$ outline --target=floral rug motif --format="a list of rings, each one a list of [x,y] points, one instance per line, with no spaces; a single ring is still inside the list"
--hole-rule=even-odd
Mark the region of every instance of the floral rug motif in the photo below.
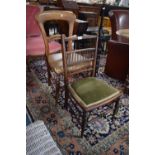
[[[55,101],[52,96],[53,93],[52,88],[47,85],[47,75],[46,66],[44,61],[42,58],[37,60],[32,61],[31,67],[34,71],[33,73],[27,72],[27,105],[35,121],[40,119],[44,121],[51,131],[52,135],[55,140],[60,146],[64,152],[64,154],[78,154],[89,155],[120,154],[121,150],[124,154],[128,154],[128,123],[129,119],[128,106],[128,95],[125,94],[121,96],[119,110],[113,123],[111,120],[113,108],[113,105],[99,108],[92,111],[91,116],[84,132],[84,137],[82,138],[79,137],[80,133],[80,128],[76,119],[74,115],[67,111],[63,109],[64,99],[64,91],[62,86],[59,94],[61,94],[57,104],[56,105]],[[121,82],[108,77],[103,72],[101,68],[96,77],[106,80],[110,84],[116,87],[120,88],[124,85]],[[74,109],[76,115],[76,108],[74,104],[69,100],[69,105]],[[104,112],[104,118],[102,116]]]

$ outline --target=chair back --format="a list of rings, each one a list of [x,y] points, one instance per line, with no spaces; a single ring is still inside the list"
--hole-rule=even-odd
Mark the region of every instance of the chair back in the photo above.
[[[38,6],[30,5],[26,5],[26,36],[36,36],[41,34],[41,33],[35,19],[35,15],[40,12],[40,8]]]
[[[63,63],[64,71],[65,83],[67,83],[69,82],[69,78],[74,76],[75,75],[86,72],[88,73],[87,75],[91,76],[95,76],[95,70],[97,53],[98,41],[98,36],[96,35],[86,35],[78,37],[76,36],[68,37],[64,37],[66,36],[62,35],[62,42],[63,48],[62,52],[63,58]],[[75,48],[72,50],[67,50],[66,46],[66,42],[70,41],[71,39],[76,45],[78,41],[83,41],[85,44],[86,45],[89,39],[90,40],[94,42],[94,45],[91,44],[91,48],[89,43],[88,42],[89,47],[85,47]]]
[[[44,27],[44,23],[48,21],[55,21],[57,24],[57,22],[64,21],[68,23],[69,26],[68,33],[70,37],[71,35],[72,37],[74,24],[76,17],[72,12],[66,11],[62,11],[54,10],[52,11],[45,11],[36,15],[36,19],[40,28],[43,38],[45,45],[45,49],[46,55],[47,57],[50,53],[49,52],[49,45],[48,43],[55,40],[60,40],[61,38],[61,34],[55,34],[48,36],[46,33],[46,31]],[[69,41],[68,45],[68,49],[72,49],[72,41]]]
[[[114,40],[122,41],[122,39],[126,40],[125,39],[127,38],[123,38],[122,37],[117,35],[116,32],[117,30],[122,29],[129,29],[129,10],[111,10],[109,13],[111,23],[112,33],[111,39]]]

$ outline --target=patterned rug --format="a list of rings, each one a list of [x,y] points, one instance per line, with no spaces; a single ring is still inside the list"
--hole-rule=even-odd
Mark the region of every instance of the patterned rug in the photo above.
[[[35,71],[33,72],[27,72],[27,105],[35,121],[36,120],[43,120],[48,127],[51,131],[52,135],[55,140],[60,146],[65,154],[71,154],[69,155],[78,154],[88,155],[121,154],[128,154],[128,123],[129,119],[128,106],[128,95],[124,94],[121,98],[120,103],[119,110],[115,119],[112,124],[111,118],[113,109],[113,105],[96,109],[91,112],[91,116],[87,125],[83,138],[79,138],[80,132],[80,128],[76,119],[74,115],[67,111],[63,109],[64,101],[64,92],[63,87],[61,87],[60,96],[57,104],[52,96],[53,94],[53,89],[47,85],[47,72],[45,62],[43,58],[38,59],[32,60],[30,67]],[[104,68],[101,68],[96,76],[105,80],[110,84],[116,87],[121,88],[124,84],[119,81],[110,78],[103,73]],[[75,111],[80,111],[79,107],[75,107],[75,105],[70,99],[69,104],[74,110],[76,115],[81,115],[78,113]],[[105,60],[104,56],[102,62],[104,67]],[[102,116],[104,112],[104,117]]]

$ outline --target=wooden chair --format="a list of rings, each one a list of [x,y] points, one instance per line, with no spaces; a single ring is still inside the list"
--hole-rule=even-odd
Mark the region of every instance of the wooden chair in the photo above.
[[[56,90],[55,98],[57,102],[60,86],[60,80],[61,74],[62,76],[64,72],[62,58],[62,52],[60,51],[57,53],[51,54],[49,51],[49,42],[56,40],[60,40],[61,38],[61,34],[57,34],[49,36],[47,35],[44,27],[44,23],[48,21],[54,21],[60,23],[58,22],[64,21],[68,23],[68,34],[69,38],[71,35],[72,37],[74,24],[76,17],[72,12],[68,11],[62,11],[55,10],[51,11],[45,11],[41,13],[39,13],[36,17],[36,19],[40,28],[44,42],[45,46],[46,59],[47,59],[49,71],[48,74],[51,80],[51,75],[50,71],[52,71],[57,76],[53,77],[53,78]],[[72,40],[70,40],[67,46],[68,50],[71,50],[72,48]],[[49,84],[51,84],[50,82]]]
[[[66,47],[66,42],[72,40],[76,40],[76,42],[79,38],[77,37],[70,37],[66,38],[63,34],[62,37],[63,43],[62,41],[63,49],[63,64],[64,68],[65,86],[65,107],[68,108],[68,101],[69,97],[79,106],[80,106],[83,112],[82,115],[82,120],[78,117],[80,125],[81,125],[81,137],[83,137],[84,130],[90,113],[92,110],[101,106],[105,106],[114,102],[115,102],[115,107],[113,115],[117,112],[119,100],[121,93],[118,89],[114,88],[108,84],[104,81],[95,77],[95,69],[97,52],[98,40],[98,36],[91,36],[87,35],[80,38],[86,40],[87,39],[94,40],[95,38],[95,47],[88,47],[81,49],[71,50],[67,50]],[[83,64],[83,68],[82,68],[75,70],[70,70],[74,67],[78,66]],[[83,79],[80,75],[80,79],[75,78],[74,76],[79,77],[77,76],[82,74],[81,73],[86,76]]]

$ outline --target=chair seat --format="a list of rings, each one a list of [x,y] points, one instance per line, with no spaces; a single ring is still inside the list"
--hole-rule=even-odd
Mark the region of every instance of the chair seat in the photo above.
[[[26,55],[29,56],[33,56],[44,55],[45,53],[45,47],[44,42],[42,36],[37,36],[35,37],[27,37],[26,40]],[[49,43],[50,53],[53,53],[58,51],[61,50],[61,44],[55,41],[53,41]]]
[[[78,81],[73,82],[69,87],[70,90],[75,99],[80,103],[82,107],[86,108],[85,109],[93,107],[97,105],[103,105],[107,103],[109,102],[106,102],[114,98],[120,96],[120,91],[113,87],[108,85],[107,83],[102,80],[98,79],[94,77],[89,77]]]
[[[51,68],[53,68],[56,73],[59,74],[63,73],[64,72],[63,67],[62,57],[62,53],[55,53],[48,56],[48,62]],[[76,63],[74,66],[69,67],[69,72],[76,71],[77,69],[77,71],[81,69],[85,68],[91,65],[92,67],[92,62],[90,61],[86,61],[88,62],[83,62],[77,65]],[[78,54],[76,54],[75,56],[74,54],[73,60],[74,62],[74,59],[78,58],[76,57],[81,57],[82,60],[82,56]]]

